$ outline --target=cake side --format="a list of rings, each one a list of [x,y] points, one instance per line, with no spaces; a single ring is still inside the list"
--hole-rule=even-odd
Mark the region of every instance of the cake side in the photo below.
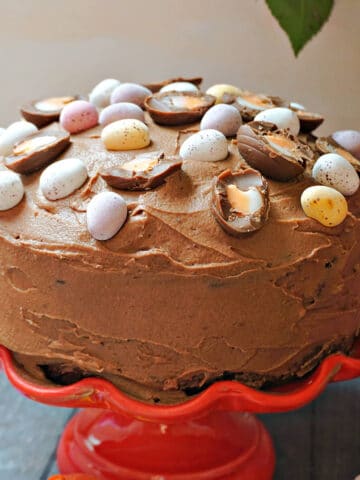
[[[58,158],[79,157],[87,166],[89,179],[85,186],[67,198],[53,202],[46,200],[39,191],[39,172],[25,177],[26,199],[9,211],[0,212],[0,287],[5,301],[0,317],[0,341],[14,352],[19,362],[40,378],[45,373],[59,379],[63,376],[96,374],[110,379],[134,396],[148,400],[176,401],[219,378],[237,378],[256,386],[305,374],[325,355],[337,349],[347,350],[359,330],[360,246],[360,193],[349,197],[349,214],[343,224],[330,229],[305,216],[299,200],[304,189],[314,181],[306,175],[284,183],[269,180],[271,210],[268,222],[257,232],[239,239],[226,234],[214,219],[210,209],[213,178],[227,168],[238,170],[247,166],[237,149],[236,142],[229,142],[230,154],[227,159],[216,163],[188,161],[161,186],[146,192],[122,192],[129,209],[128,220],[118,234],[104,242],[95,241],[86,229],[86,211],[89,200],[98,192],[110,189],[99,175],[100,168],[126,163],[135,156],[134,151],[112,153],[105,151],[100,139],[100,127],[72,136],[72,146]],[[163,151],[169,155],[177,154],[180,146],[196,127],[159,127],[147,116],[152,144],[143,151]],[[58,129],[59,125],[54,124],[43,131]]]

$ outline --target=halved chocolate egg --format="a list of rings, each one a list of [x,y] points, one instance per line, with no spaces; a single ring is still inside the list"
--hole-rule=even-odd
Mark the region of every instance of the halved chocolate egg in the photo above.
[[[190,92],[169,92],[157,93],[146,98],[145,103],[145,107],[155,122],[162,125],[181,125],[195,122],[201,118],[210,107],[215,104],[215,96],[200,93]]]
[[[202,77],[193,77],[187,78],[181,77],[177,77],[158,82],[146,83],[148,84],[143,84],[143,86],[149,89],[154,93],[158,92],[161,88],[169,84],[179,82],[185,82],[192,83],[198,87],[201,83],[202,83],[203,79]]]
[[[310,147],[284,130],[278,130],[274,124],[263,122],[251,122],[240,127],[237,136],[238,148],[240,153],[249,165],[258,170],[267,177],[280,181],[287,181],[296,177],[305,171],[307,161],[313,160],[314,154]]]
[[[295,111],[299,119],[300,123],[300,131],[306,133],[312,132],[314,130],[322,124],[325,118],[320,114],[307,111],[302,105],[291,101],[289,109]]]
[[[39,132],[26,138],[15,145],[13,149],[12,154],[5,159],[5,163],[6,167],[20,174],[29,174],[51,163],[70,145],[70,135],[64,132],[56,131],[50,132]]]
[[[271,108],[280,107],[288,107],[288,103],[280,97],[254,93],[247,91],[243,91],[240,95],[235,98],[234,104],[239,110],[243,120],[246,122],[252,121],[256,115],[260,112]]]
[[[357,172],[360,174],[360,160],[358,159],[347,150],[342,147],[331,137],[320,137],[316,140],[315,145],[317,149],[321,154],[332,153],[336,153],[340,155],[350,162]]]
[[[241,171],[231,172],[231,170],[227,169],[214,179],[212,197],[212,212],[221,227],[228,233],[234,236],[240,236],[245,233],[249,233],[260,229],[267,221],[270,207],[267,181],[260,173],[252,169],[248,169]]]
[[[34,124],[39,128],[43,127],[53,122],[58,120],[61,112],[65,105],[79,99],[81,96],[75,95],[76,96],[71,96],[53,97],[47,98],[29,103],[21,107],[21,112],[23,117],[28,121]]]
[[[138,156],[134,159],[118,167],[112,167],[100,172],[101,177],[111,186],[118,189],[129,190],[147,190],[152,189],[165,182],[166,177],[181,169],[182,161],[179,156],[167,156],[163,153],[157,152],[150,152]]]

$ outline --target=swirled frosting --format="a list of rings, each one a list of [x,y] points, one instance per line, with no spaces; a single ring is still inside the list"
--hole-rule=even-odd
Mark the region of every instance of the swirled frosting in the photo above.
[[[79,190],[63,200],[47,201],[39,191],[39,172],[23,178],[26,196],[18,206],[0,214],[0,283],[4,301],[0,316],[0,342],[10,348],[26,369],[39,378],[44,370],[52,378],[73,378],[71,374],[96,374],[110,379],[131,394],[146,400],[177,401],[220,378],[235,378],[257,386],[306,374],[326,353],[338,348],[347,349],[360,328],[360,192],[349,198],[349,214],[342,224],[334,228],[328,228],[305,216],[300,205],[301,192],[313,182],[308,174],[286,183],[269,181],[270,215],[268,222],[257,232],[236,239],[223,231],[211,213],[211,187],[214,177],[226,169],[237,170],[247,165],[237,151],[236,141],[230,141],[230,155],[226,160],[217,162],[185,161],[181,170],[167,178],[165,184],[153,190],[141,192],[121,191],[129,210],[128,221],[111,240],[100,242],[93,239],[86,228],[86,207],[93,195],[110,188],[98,173],[104,167],[121,165],[144,151],[162,151],[170,155],[178,153],[180,144],[195,130],[157,126],[147,115],[146,122],[150,129],[151,145],[142,151],[108,152],[101,143],[99,127],[72,137],[72,145],[59,158],[77,157],[86,164],[90,180]],[[56,123],[46,129],[60,129]]]

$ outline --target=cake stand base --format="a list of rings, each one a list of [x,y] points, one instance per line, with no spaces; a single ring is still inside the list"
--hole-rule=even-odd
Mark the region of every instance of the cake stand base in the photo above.
[[[79,412],[68,424],[61,439],[58,449],[58,466],[62,474],[81,472],[96,476],[103,480],[266,480],[270,480],[273,476],[275,461],[274,451],[269,435],[263,426],[255,416],[243,413],[214,411],[204,416],[183,422],[164,424],[147,422],[107,410],[86,409]]]

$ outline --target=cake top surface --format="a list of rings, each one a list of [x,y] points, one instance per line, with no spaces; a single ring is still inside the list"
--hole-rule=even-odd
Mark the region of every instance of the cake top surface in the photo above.
[[[305,215],[300,199],[306,187],[319,184],[311,176],[312,165],[308,165],[306,172],[286,181],[267,180],[270,207],[268,220],[257,231],[237,237],[225,232],[212,213],[214,179],[225,170],[242,171],[250,167],[239,152],[236,138],[227,138],[229,155],[221,161],[201,161],[189,158],[183,159],[181,168],[168,176],[163,184],[149,190],[136,191],[112,189],[101,176],[102,170],[123,166],[142,153],[155,152],[169,156],[178,155],[182,145],[200,130],[199,122],[177,126],[158,125],[147,111],[143,120],[150,134],[150,145],[143,148],[120,151],[113,151],[105,147],[102,132],[108,127],[96,126],[71,136],[71,145],[55,159],[79,159],[85,165],[88,177],[84,184],[63,199],[48,200],[38,186],[43,169],[22,176],[26,197],[12,209],[0,212],[0,230],[3,236],[14,242],[45,253],[69,258],[73,261],[104,268],[128,271],[144,271],[175,272],[188,275],[200,273],[216,276],[233,276],[254,269],[283,267],[298,262],[335,242],[351,237],[359,227],[360,193],[347,197],[349,211],[344,221],[337,226],[328,227]],[[128,213],[125,223],[117,233],[106,241],[97,241],[88,231],[86,214],[89,203],[94,196],[103,191],[113,191],[121,194],[127,205]],[[42,134],[49,136],[65,131],[57,121],[41,129]]]

